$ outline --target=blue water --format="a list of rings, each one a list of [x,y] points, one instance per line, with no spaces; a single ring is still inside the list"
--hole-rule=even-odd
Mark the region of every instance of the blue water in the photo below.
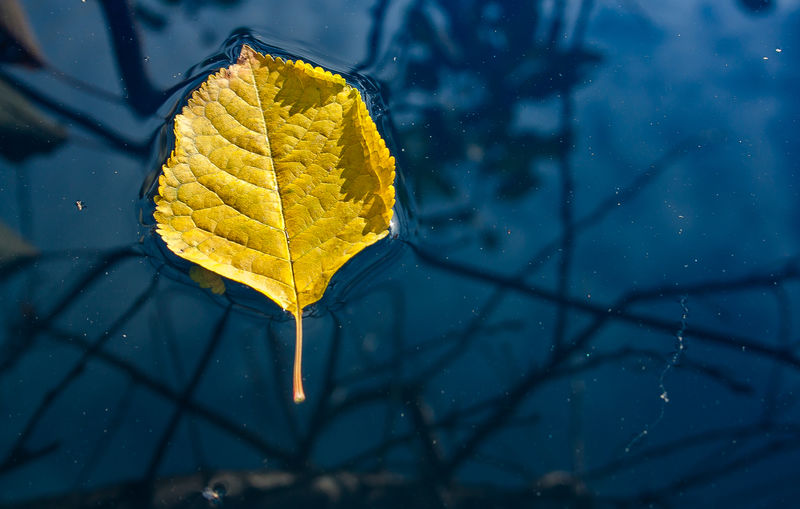
[[[800,243],[797,198],[800,72],[797,68],[799,0],[474,2],[420,1],[295,2],[140,0],[127,16],[124,2],[20,1],[34,43],[0,25],[0,78],[23,95],[12,103],[32,108],[67,134],[63,140],[25,143],[9,134],[21,126],[1,117],[0,221],[38,252],[4,251],[19,244],[6,232],[0,242],[0,505],[87,492],[132,481],[170,480],[199,471],[209,483],[192,491],[197,508],[213,504],[213,478],[222,470],[301,473],[388,472],[445,492],[467,485],[500,501],[508,493],[523,493],[524,506],[641,507],[787,507],[800,495],[796,480],[800,449],[798,288]],[[272,54],[309,61],[341,74],[360,89],[398,164],[395,234],[358,255],[338,273],[324,299],[306,314],[304,370],[307,403],[291,404],[292,319],[257,293],[231,282],[221,297],[200,288],[187,276],[189,265],[168,252],[152,229],[152,183],[172,147],[171,120],[205,76],[232,62],[245,42]],[[226,486],[221,498],[236,501],[236,486]],[[552,479],[560,479],[566,498],[557,499]]]

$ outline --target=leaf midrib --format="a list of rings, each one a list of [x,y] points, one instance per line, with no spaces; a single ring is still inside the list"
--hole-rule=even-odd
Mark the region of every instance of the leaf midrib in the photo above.
[[[267,148],[269,161],[275,181],[276,190],[278,197],[279,214],[282,221],[282,229],[286,243],[286,248],[291,278],[291,286],[294,293],[295,303],[295,310],[290,311],[295,315],[296,320],[299,320],[302,314],[296,280],[294,272],[294,267],[288,234],[286,227],[286,217],[284,211],[281,191],[274,159],[271,146],[264,108],[261,99],[254,68],[251,59],[248,59],[247,64],[251,73],[253,87],[255,91],[259,111],[263,126],[265,144]]]

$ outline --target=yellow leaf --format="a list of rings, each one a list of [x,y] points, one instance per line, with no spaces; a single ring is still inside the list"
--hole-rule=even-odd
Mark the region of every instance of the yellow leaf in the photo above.
[[[304,399],[301,374],[303,309],[321,298],[333,274],[358,252],[387,235],[394,203],[394,161],[378,131],[358,90],[348,85],[342,77],[306,63],[261,55],[245,44],[236,63],[210,76],[193,94],[175,121],[176,146],[159,179],[155,217],[159,234],[174,253],[224,277],[249,285],[294,315],[296,322],[296,343],[294,373],[294,398],[298,403]]]
[[[190,278],[196,282],[201,288],[208,288],[215,294],[219,295],[224,294],[225,290],[224,280],[217,274],[197,265],[195,265],[190,268],[189,273]]]

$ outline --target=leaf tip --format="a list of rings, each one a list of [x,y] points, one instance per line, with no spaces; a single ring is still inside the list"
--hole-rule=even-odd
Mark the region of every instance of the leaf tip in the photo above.
[[[237,60],[237,64],[241,64],[245,63],[255,57],[257,53],[252,47],[247,44],[243,44],[240,54]]]

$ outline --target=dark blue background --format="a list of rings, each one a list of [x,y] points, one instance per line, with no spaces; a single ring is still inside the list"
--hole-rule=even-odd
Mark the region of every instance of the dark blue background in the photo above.
[[[120,27],[127,26],[124,1],[20,1],[45,62],[38,67],[5,60],[1,73],[44,115],[64,127],[67,138],[49,151],[35,146],[24,160],[0,159],[0,220],[39,250],[37,257],[1,258],[0,503],[86,490],[130,480],[220,469],[388,471],[445,485],[477,483],[498,490],[530,489],[534,507],[544,479],[559,471],[575,498],[597,506],[787,507],[798,498],[800,362],[798,335],[798,171],[800,6],[797,0],[471,2],[403,1],[295,2],[140,0],[130,12],[136,37],[120,47]],[[229,63],[242,43],[326,66],[360,85],[398,162],[398,234],[359,255],[339,273],[325,299],[305,317],[307,404],[291,405],[290,371],[295,325],[274,306],[248,290],[229,283],[226,297],[214,297],[187,278],[188,265],[166,252],[152,231],[151,180],[168,154],[172,116],[206,74]],[[216,343],[193,388],[190,379],[212,338]],[[186,387],[192,404],[168,427]],[[339,351],[330,385],[325,375],[333,344]],[[82,366],[84,342],[103,341]]]

